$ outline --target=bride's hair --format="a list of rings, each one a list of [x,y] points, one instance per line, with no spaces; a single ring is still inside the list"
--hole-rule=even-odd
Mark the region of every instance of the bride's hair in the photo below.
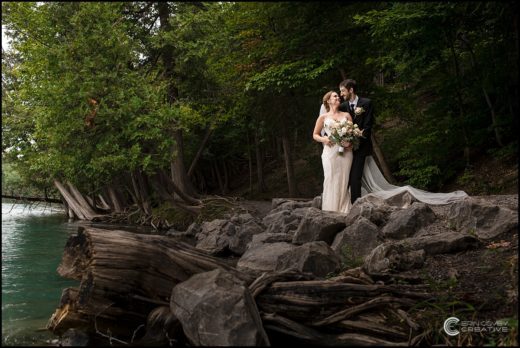
[[[328,92],[323,96],[323,105],[324,105],[327,112],[331,111],[330,110],[330,107],[328,103],[328,101],[330,98],[332,93],[336,92],[332,90]]]

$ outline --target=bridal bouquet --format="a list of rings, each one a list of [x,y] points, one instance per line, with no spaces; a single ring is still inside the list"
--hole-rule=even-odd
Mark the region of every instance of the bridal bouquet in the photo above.
[[[363,137],[362,132],[358,127],[358,125],[348,120],[345,119],[340,121],[335,121],[331,127],[332,131],[329,137],[334,142],[339,145],[338,151],[341,156],[344,151],[344,147],[340,145],[342,141],[346,141],[352,143],[353,150],[356,150],[359,146],[359,142],[361,137]]]

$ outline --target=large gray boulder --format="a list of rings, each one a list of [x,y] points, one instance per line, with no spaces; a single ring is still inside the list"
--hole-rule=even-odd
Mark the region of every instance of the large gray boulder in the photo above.
[[[292,243],[292,238],[293,240],[292,234],[282,233],[276,233],[262,232],[264,233],[260,233],[253,236],[251,241],[248,245],[246,250],[258,244],[265,243],[276,243],[281,242]]]
[[[320,196],[316,196],[312,201],[311,206],[312,207],[316,208],[321,209],[322,203],[322,199],[321,194]]]
[[[219,255],[229,251],[237,255],[242,255],[246,250],[247,246],[251,241],[254,235],[263,232],[264,226],[250,214],[240,214],[232,217],[228,220],[217,219],[209,222],[205,222],[200,225],[199,231],[196,235],[197,242],[196,247],[214,255]]]
[[[418,202],[418,201],[410,192],[406,191],[402,191],[390,197],[385,199],[385,203],[391,206],[397,207],[401,209],[405,209],[412,205],[414,202]]]
[[[197,222],[193,222],[187,229],[185,232],[186,232],[186,234],[192,237],[196,238],[197,234],[198,234],[201,232],[202,228],[201,224]]]
[[[483,240],[489,240],[498,237],[502,234],[510,231],[518,227],[518,212],[510,209],[498,206],[477,198],[470,197],[452,204],[448,213],[448,221],[451,226],[459,231],[472,234]]]
[[[285,198],[273,198],[271,202],[271,213],[274,213],[283,210],[293,210],[298,208],[311,207],[314,201],[310,200],[302,201],[297,201]]]
[[[89,335],[85,332],[81,330],[74,328],[69,328],[61,337],[60,346],[67,347],[78,347],[89,346],[90,340],[91,342]]]
[[[305,216],[307,212],[310,207],[307,208],[283,209],[271,212],[263,218],[262,223],[266,228],[264,232],[273,233],[289,233],[294,234],[300,223],[301,219]]]
[[[356,266],[362,263],[364,258],[377,246],[383,242],[379,236],[379,230],[377,226],[363,216],[359,216],[356,220],[342,231],[336,235],[331,247],[334,252],[340,257],[342,263],[348,266]]]
[[[282,256],[296,248],[296,246],[292,244],[284,242],[268,243],[263,243],[252,243],[250,246],[238,261],[236,268],[241,271],[257,276],[261,275],[264,272],[274,271],[277,267],[278,261]]]
[[[263,233],[264,227],[256,221],[252,219],[242,224],[237,226],[235,235],[231,236],[229,239],[229,248],[234,254],[238,255],[242,255],[247,249],[248,244],[251,242],[254,236]]]
[[[463,234],[456,232],[446,232],[428,236],[406,238],[400,241],[388,241],[374,248],[366,257],[364,261],[363,268],[367,273],[381,273],[405,270],[422,266],[426,256],[444,253],[451,253],[475,248],[480,245],[479,240],[473,236]]]
[[[415,202],[409,207],[405,209],[395,211],[390,214],[388,223],[382,229],[383,238],[400,239],[412,236],[420,229],[434,222],[436,218],[435,214],[429,206],[423,203]]]
[[[320,209],[310,207],[305,215],[301,220],[293,238],[292,243],[297,244],[302,244],[314,241],[325,241],[328,245],[332,244],[334,238],[346,225],[346,214],[327,211],[323,211]]]
[[[389,205],[382,199],[376,196],[371,195],[367,195],[358,199],[353,205],[348,215],[347,220],[347,226],[353,223],[357,220],[359,216],[362,216],[370,221],[379,227],[383,226],[387,223],[389,215],[394,211],[398,209]]]
[[[415,250],[394,242],[387,242],[377,246],[365,258],[362,268],[367,274],[377,274],[407,270],[420,267],[423,265],[426,255],[423,249]]]
[[[200,231],[196,236],[197,241],[196,248],[201,249],[211,254],[216,255],[221,254],[228,249],[229,243],[229,237],[235,234],[236,230],[236,226],[228,220],[216,219],[211,221],[202,223]]]
[[[475,248],[481,245],[481,242],[474,236],[457,232],[446,232],[428,236],[415,237],[404,239],[397,243],[410,249],[415,250],[423,249],[427,255],[431,255],[457,252]]]
[[[266,346],[270,345],[268,337],[263,328],[262,323],[256,304],[249,291],[242,281],[222,269],[216,269],[212,271],[196,274],[187,280],[178,284],[173,288],[170,301],[170,310],[179,320],[190,344],[196,346]]]
[[[319,277],[324,277],[339,270],[340,262],[339,258],[329,246],[328,244],[323,241],[317,241],[304,244],[285,253],[279,257],[275,270],[278,271],[295,270],[301,272],[314,274]]]

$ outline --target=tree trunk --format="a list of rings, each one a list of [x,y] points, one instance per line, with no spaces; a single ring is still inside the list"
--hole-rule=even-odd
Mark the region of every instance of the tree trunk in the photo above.
[[[173,197],[177,196],[185,202],[189,204],[193,204],[197,205],[201,202],[197,199],[184,193],[180,188],[176,186],[175,181],[174,183],[162,169],[160,172],[159,170],[160,177],[162,181],[164,184],[162,187],[163,190],[166,189],[167,193]]]
[[[123,210],[124,205],[121,201],[121,199],[120,195],[113,185],[109,185],[106,190],[108,195],[109,201],[113,211],[116,213],[121,213]]]
[[[182,130],[178,129],[175,129],[172,135],[175,141],[175,145],[172,151],[174,155],[171,165],[172,180],[181,191],[189,195],[193,196],[195,192],[191,183],[188,177],[184,162],[184,154]],[[165,45],[160,49],[164,67],[164,77],[168,83],[167,101],[171,107],[176,100],[178,97],[178,90],[174,83],[174,68],[173,51],[174,47],[170,45]],[[168,33],[171,29],[169,22],[171,15],[171,10],[168,2],[156,2],[160,21],[160,31],[163,33]]]
[[[253,191],[253,166],[252,162],[251,145],[251,141],[249,131],[247,133],[248,159],[249,175],[249,193],[251,194]]]
[[[65,200],[62,195],[62,199],[61,199],[63,203],[65,211],[66,211],[67,215],[70,219],[74,219],[77,218],[73,211],[70,207],[66,200]]]
[[[497,118],[496,113],[488,94],[487,91],[484,86],[482,86],[482,90],[487,104],[490,111],[492,127],[495,135],[495,139],[497,143],[500,147],[504,146],[501,135],[499,131],[499,127],[497,123]]]
[[[495,139],[500,147],[503,147],[502,139],[498,128],[497,121],[496,113],[490,98],[484,85],[483,77],[482,75],[482,71],[477,63],[475,55],[471,44],[464,34],[462,33],[459,38],[469,51],[472,64],[473,68],[478,75],[481,83],[481,89],[483,93],[486,103],[490,112],[491,120],[491,125],[493,129],[495,135]]]
[[[224,178],[224,189],[227,195],[227,192],[229,192],[229,175],[227,165],[227,161],[222,161],[223,172]]]
[[[159,305],[169,305],[169,299],[173,286],[187,279],[194,274],[220,268],[230,272],[247,283],[251,282],[252,278],[234,269],[222,261],[173,238],[159,235],[139,234],[123,231],[79,227],[77,235],[70,237],[66,244],[62,259],[57,272],[63,277],[80,281],[79,289],[68,289],[63,292],[59,307],[52,316],[47,325],[48,329],[60,335],[70,328],[78,328],[91,333],[99,332],[128,340],[139,326],[145,324],[148,313]]]
[[[139,170],[134,170],[131,174],[132,183],[136,200],[136,202],[143,213],[148,216],[152,213],[151,209],[151,205],[149,201],[148,188],[145,179],[142,174]]]
[[[381,71],[379,71],[374,77],[374,81],[377,86],[382,87],[384,86],[384,73]]]
[[[58,180],[54,180],[54,184],[66,202],[68,206],[73,212],[76,217],[81,220],[97,220],[104,215],[102,215],[95,213],[78,190],[70,183],[64,185],[60,182]]]
[[[193,160],[187,173],[188,177],[191,177],[198,162],[199,158],[200,158],[205,147],[213,132],[213,128],[212,130],[210,126],[207,129],[203,140],[199,147],[199,148]]]
[[[162,200],[169,202],[175,207],[181,210],[197,216],[200,212],[200,201],[182,196],[184,195],[180,190],[176,189],[170,178],[162,171],[160,171],[155,175],[155,179],[150,180],[150,182],[153,187],[155,191]],[[179,201],[174,198],[174,191],[180,193],[181,197],[184,197],[183,202]],[[195,204],[191,206],[187,204]]]
[[[67,187],[68,186],[69,190],[76,200],[83,208],[85,210],[87,214],[85,215],[89,215],[91,216],[96,215],[96,213],[93,209],[93,208],[89,203],[85,197],[72,183],[68,182],[66,182]]]
[[[456,76],[457,88],[456,93],[458,101],[459,111],[459,118],[458,123],[462,132],[464,143],[464,154],[465,164],[467,168],[470,164],[470,156],[469,141],[465,124],[465,114],[463,106],[462,90],[460,81],[462,77],[460,71],[459,64],[453,44],[453,41],[447,38],[448,41],[453,60]]]
[[[339,70],[342,80],[348,79],[347,78],[347,76],[345,70],[343,68],[339,68]]]
[[[98,196],[99,201],[100,203],[99,208],[106,211],[110,211],[112,210],[110,206],[106,201],[106,200],[101,193]]]
[[[172,160],[171,165],[172,180],[180,190],[186,194],[191,196],[195,196],[196,194],[192,184],[188,176],[184,163],[184,155],[183,136],[181,130],[176,130],[174,133],[175,142],[176,142],[174,159]]]
[[[214,161],[214,164],[213,164],[217,179],[220,190],[222,195],[225,195],[226,193],[226,192],[223,180],[222,179],[218,165],[218,161]]]
[[[289,194],[290,197],[297,197],[296,181],[294,174],[294,169],[290,144],[290,140],[286,136],[282,136],[282,141],[284,152],[284,157],[286,168],[287,179]]]
[[[257,169],[258,191],[261,193],[266,192],[267,189],[266,184],[264,178],[263,162],[263,158],[260,141],[259,136],[257,132],[255,132],[254,137],[255,143],[256,163]]]
[[[395,183],[395,179],[392,174],[386,162],[382,151],[375,137],[375,133],[373,131],[371,134],[371,138],[373,146],[373,152],[380,167],[386,179],[389,183],[393,184]]]
[[[284,158],[286,170],[286,174],[289,193],[289,197],[297,197],[297,192],[294,171],[292,156],[291,150],[289,133],[285,118],[284,120],[283,118],[281,123],[282,127],[282,142],[284,153]]]
[[[277,146],[277,151],[276,155],[278,155],[274,158],[278,159],[282,159],[284,156],[283,142],[281,137],[275,135],[276,142]]]

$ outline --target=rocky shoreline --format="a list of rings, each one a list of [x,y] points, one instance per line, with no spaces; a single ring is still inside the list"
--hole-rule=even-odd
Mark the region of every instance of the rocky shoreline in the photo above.
[[[510,269],[500,269],[502,282],[499,298],[500,315],[517,319],[518,268],[517,261],[518,195],[468,197],[455,203],[439,206],[418,202],[408,191],[385,200],[369,195],[358,200],[349,214],[321,211],[319,197],[306,201],[273,198],[270,209],[264,206],[236,213],[228,218],[193,224],[185,231],[170,230],[163,236],[136,237],[136,233],[84,228],[68,241],[59,271],[60,275],[81,280],[80,288],[64,291],[59,307],[49,321],[48,329],[62,336],[61,344],[109,340],[147,345],[182,343],[190,345],[273,345],[283,343],[339,345],[357,344],[372,345],[406,345],[450,343],[465,340],[486,343],[482,335],[467,334],[451,337],[438,333],[446,314],[464,314],[460,307],[472,305],[474,315],[499,315],[488,308],[490,304],[475,289],[482,284],[470,280],[490,276],[478,269],[478,259],[503,260],[511,263]],[[512,326],[507,334],[489,336],[487,339],[516,340]],[[445,313],[429,310],[434,306],[439,307],[450,301],[457,304]],[[101,302],[111,304],[110,315],[95,314]],[[127,276],[113,282],[106,278],[117,277],[119,271]],[[490,250],[502,250],[504,255],[488,255]],[[426,314],[437,315],[433,321]],[[473,260],[471,266],[463,261]]]

